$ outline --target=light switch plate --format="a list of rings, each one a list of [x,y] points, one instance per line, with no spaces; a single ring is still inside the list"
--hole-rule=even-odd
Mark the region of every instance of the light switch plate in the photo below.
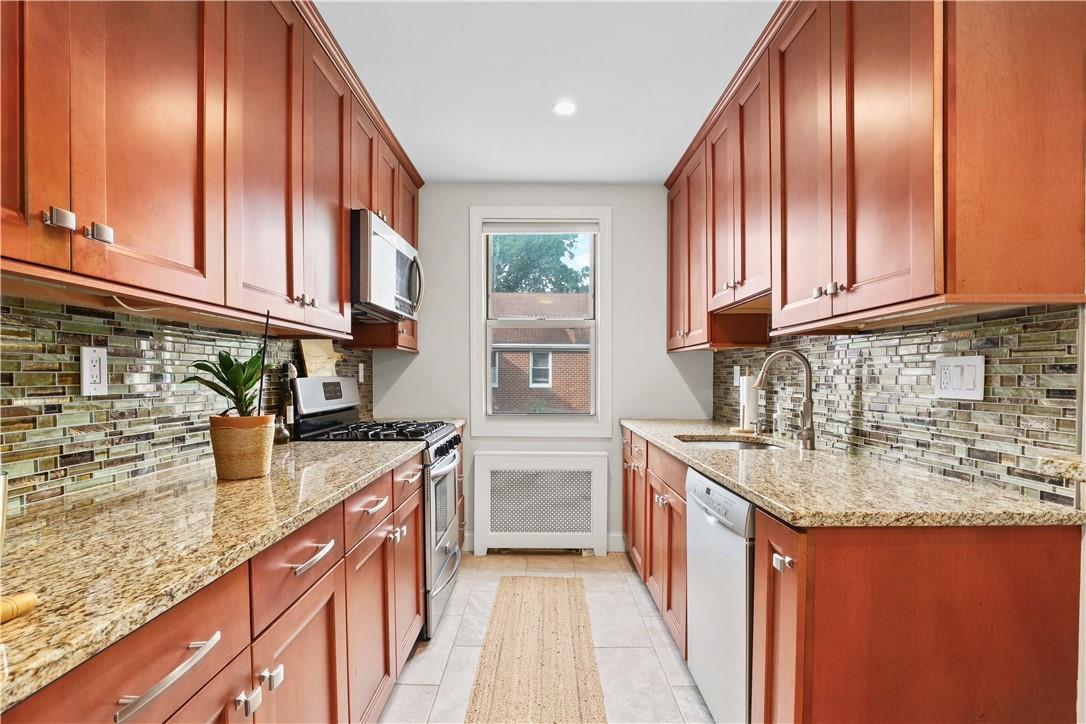
[[[108,390],[107,355],[107,348],[99,347],[80,347],[80,368],[81,396],[94,396],[107,394]]]
[[[984,356],[971,356],[943,357],[935,360],[935,394],[937,398],[969,400],[983,400],[984,382]]]

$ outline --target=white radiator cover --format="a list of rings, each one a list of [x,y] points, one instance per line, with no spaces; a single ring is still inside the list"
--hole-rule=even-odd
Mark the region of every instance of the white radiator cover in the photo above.
[[[570,453],[562,452],[477,452],[474,457],[474,516],[475,526],[473,544],[475,555],[486,555],[488,548],[548,548],[593,549],[596,555],[605,555],[607,548],[607,495],[608,455],[603,452]]]

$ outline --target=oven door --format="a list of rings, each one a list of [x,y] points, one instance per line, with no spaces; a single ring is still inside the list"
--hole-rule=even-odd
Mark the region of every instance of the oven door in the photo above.
[[[456,478],[460,460],[459,451],[454,451],[428,468],[426,493],[427,543],[426,555],[427,601],[427,617],[423,636],[429,638],[437,628],[446,607],[459,570],[462,554],[459,542],[459,523],[456,502]]]

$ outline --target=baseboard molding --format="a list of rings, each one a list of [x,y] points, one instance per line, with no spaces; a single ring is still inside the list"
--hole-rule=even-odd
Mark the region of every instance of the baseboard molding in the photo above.
[[[625,552],[626,550],[624,539],[624,535],[620,532],[610,532],[608,535],[608,551],[613,552]]]

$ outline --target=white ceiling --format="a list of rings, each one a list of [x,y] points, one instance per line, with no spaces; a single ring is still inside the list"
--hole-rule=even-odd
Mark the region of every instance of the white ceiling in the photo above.
[[[663,182],[775,9],[776,2],[338,2],[319,0],[319,9],[406,151],[426,181],[583,182]],[[572,117],[559,117],[550,110],[556,100],[567,97],[576,101],[580,109]]]

